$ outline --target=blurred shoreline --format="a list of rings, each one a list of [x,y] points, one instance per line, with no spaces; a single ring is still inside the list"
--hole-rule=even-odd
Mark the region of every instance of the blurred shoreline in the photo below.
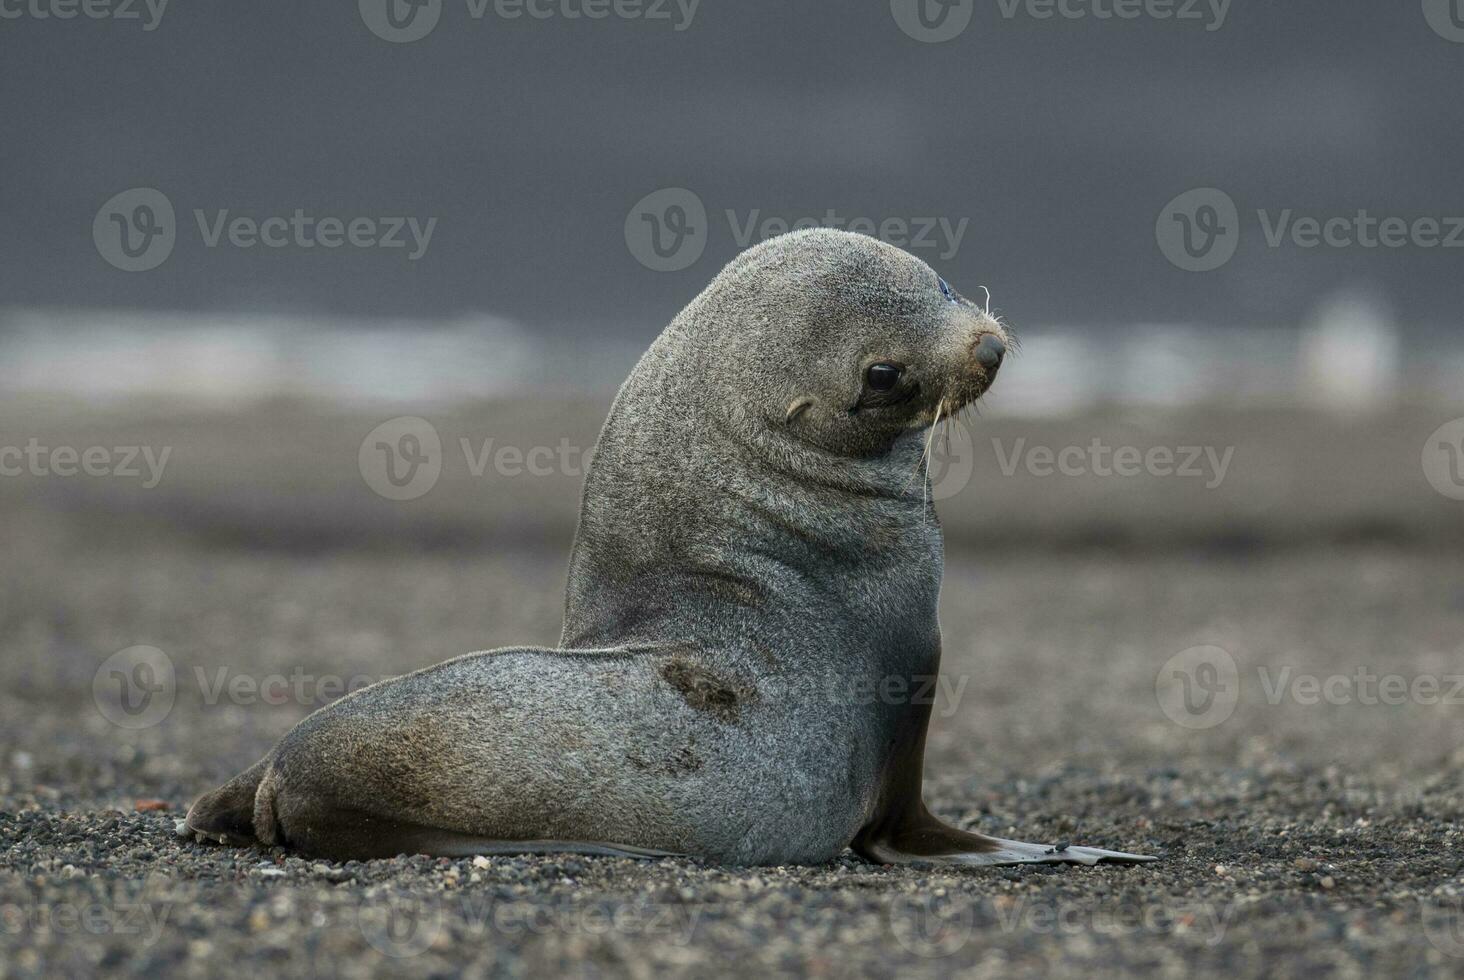
[[[653,337],[531,326],[485,312],[434,320],[348,318],[324,316],[0,308],[0,395],[63,395],[101,405],[139,399],[173,400],[186,407],[243,407],[284,398],[346,406],[445,406],[491,398],[560,396],[605,397],[613,393]],[[1304,323],[1272,326],[1139,323],[1125,326],[1014,326],[1020,350],[983,406],[985,414],[1022,417],[1070,417],[1114,404],[1155,407],[1306,408],[1353,415],[1405,403],[1464,401],[1464,341],[1456,332],[1400,326],[1383,297],[1364,290],[1342,289],[1320,303]]]
[[[373,448],[383,425],[401,424],[403,406],[365,409],[286,399],[256,403],[246,411],[135,399],[104,406],[54,397],[0,397],[0,448],[10,447],[9,474],[0,479],[0,519],[11,526],[48,524],[80,550],[109,539],[177,537],[200,545],[305,552],[359,549],[426,551],[519,547],[568,548],[576,521],[584,470],[610,400],[605,393],[594,397],[518,397],[409,410],[435,441],[433,483],[412,499],[388,499],[379,492]],[[1431,432],[1464,412],[1463,406],[1405,404],[1348,417],[1308,409],[1108,406],[1077,417],[1036,419],[984,414],[951,431],[933,459],[934,501],[950,546],[991,550],[1219,548],[1227,551],[1359,542],[1438,550],[1464,545],[1464,505],[1437,492],[1420,461]],[[130,450],[131,475],[86,475],[74,461],[90,449],[120,465]],[[38,462],[29,468],[18,453],[29,443]],[[68,476],[52,472],[59,448]]]

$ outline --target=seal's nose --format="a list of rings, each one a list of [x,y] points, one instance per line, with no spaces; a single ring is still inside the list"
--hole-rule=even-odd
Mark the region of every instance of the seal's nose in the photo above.
[[[1007,348],[1001,338],[994,334],[985,334],[979,341],[974,352],[975,358],[982,368],[989,373],[994,372],[1001,364]]]

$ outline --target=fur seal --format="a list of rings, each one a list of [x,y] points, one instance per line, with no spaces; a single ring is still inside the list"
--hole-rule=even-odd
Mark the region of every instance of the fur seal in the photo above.
[[[192,805],[185,826],[205,840],[286,846],[330,859],[559,851],[634,856],[689,855],[735,866],[824,862],[850,847],[871,862],[970,865],[1153,860],[1121,852],[1010,841],[952,828],[930,815],[922,799],[923,754],[930,704],[910,695],[920,677],[936,677],[942,652],[937,610],[944,551],[920,467],[932,424],[980,397],[992,383],[1009,343],[1004,327],[911,255],[866,236],[817,228],[773,238],[736,257],[651,345],[614,400],[587,477],[569,569],[562,639],[558,649],[510,648],[471,654],[357,691],[307,716],[262,761]]]

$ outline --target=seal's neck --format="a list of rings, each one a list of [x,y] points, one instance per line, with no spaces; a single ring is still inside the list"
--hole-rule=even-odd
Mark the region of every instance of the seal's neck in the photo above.
[[[714,402],[658,357],[654,347],[619,393],[603,430],[587,480],[566,595],[565,645],[613,645],[668,634],[668,625],[725,616],[765,623],[818,608],[856,630],[861,619],[918,595],[933,607],[941,566],[940,529],[926,495],[919,433],[911,432],[885,458],[852,460],[812,449]]]

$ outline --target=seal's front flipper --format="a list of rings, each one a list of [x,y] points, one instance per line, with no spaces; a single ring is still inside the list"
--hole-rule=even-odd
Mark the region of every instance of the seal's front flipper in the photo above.
[[[862,856],[879,863],[902,864],[918,863],[959,866],[999,866],[1042,863],[1047,864],[1072,863],[1092,866],[1101,862],[1135,864],[1157,861],[1158,857],[1060,843],[1053,845],[1037,844],[964,833],[962,837],[975,837],[981,842],[977,848],[962,850],[930,849],[928,840],[916,850],[903,850],[884,842],[871,842],[859,850]]]
[[[994,850],[971,853],[960,853],[934,859],[938,863],[947,863],[977,866],[993,866],[1034,863],[1072,863],[1090,866],[1101,862],[1131,864],[1147,863],[1157,861],[1158,857],[1060,843],[1053,845],[1035,844],[999,838],[985,838],[997,846]]]
[[[1157,857],[1059,843],[1054,845],[1033,844],[967,832],[943,823],[928,812],[922,802],[917,801],[892,824],[868,826],[851,845],[863,858],[878,863],[903,864],[930,864],[952,866],[996,866],[1041,863],[1070,863],[1092,865],[1102,862],[1131,864],[1157,861]]]

